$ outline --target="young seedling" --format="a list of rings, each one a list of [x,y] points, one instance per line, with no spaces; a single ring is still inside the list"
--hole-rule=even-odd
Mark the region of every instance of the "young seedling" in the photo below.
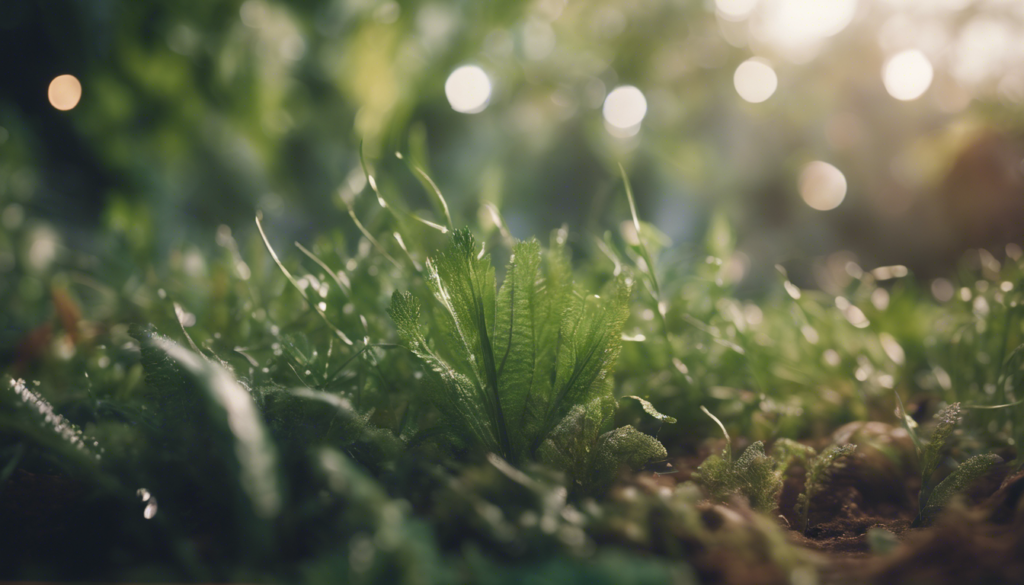
[[[802,532],[806,533],[809,527],[809,517],[811,504],[814,498],[826,488],[835,471],[845,466],[846,460],[856,450],[856,445],[832,445],[821,453],[808,460],[804,493],[799,494],[796,507],[800,517]]]
[[[946,407],[936,415],[938,422],[929,442],[924,445],[915,431],[916,423],[907,413],[897,392],[896,399],[898,407],[897,416],[913,441],[920,465],[922,482],[919,500],[919,512],[912,525],[918,527],[929,524],[954,496],[964,491],[976,480],[1002,461],[999,456],[992,454],[983,454],[972,457],[961,464],[947,477],[936,484],[933,477],[942,459],[946,445],[960,419],[960,403],[954,403]]]
[[[455,231],[446,250],[427,261],[425,277],[435,302],[430,305],[429,331],[421,326],[421,302],[409,292],[395,292],[389,311],[403,344],[425,364],[427,397],[441,413],[446,435],[455,446],[478,452],[495,452],[514,464],[535,458],[567,472],[575,486],[587,493],[597,493],[609,486],[623,462],[636,469],[651,461],[667,457],[659,441],[628,426],[610,430],[616,404],[607,375],[621,347],[621,330],[628,313],[630,286],[621,280],[611,283],[601,295],[587,295],[573,284],[568,258],[560,243],[545,256],[536,240],[516,243],[501,290],[496,292],[495,272],[490,260],[476,245],[469,229]]]
[[[752,509],[767,513],[777,507],[778,497],[782,489],[782,478],[773,458],[765,454],[763,443],[758,441],[750,445],[737,460],[733,461],[730,436],[721,422],[702,405],[701,410],[714,420],[722,430],[726,440],[726,446],[721,455],[711,455],[699,467],[693,478],[706,489],[713,499],[724,502],[731,496],[738,493],[748,498]]]

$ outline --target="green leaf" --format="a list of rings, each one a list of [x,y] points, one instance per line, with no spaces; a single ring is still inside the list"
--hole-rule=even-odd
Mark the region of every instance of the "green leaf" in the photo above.
[[[809,446],[787,438],[780,438],[772,445],[771,455],[776,462],[777,470],[783,473],[792,466],[796,464],[806,466],[807,462],[816,455],[815,449]]]
[[[495,452],[514,464],[534,457],[566,472],[579,488],[593,494],[610,484],[621,462],[638,468],[665,450],[656,439],[622,428],[604,437],[616,408],[608,375],[621,347],[621,330],[629,312],[630,287],[621,279],[609,283],[599,295],[589,295],[574,287],[563,232],[556,232],[551,249],[546,255],[535,240],[516,244],[500,291],[495,294],[494,271],[487,256],[477,251],[469,230],[459,230],[443,253],[427,261],[426,280],[438,304],[430,314],[431,346],[420,323],[420,305],[410,293],[395,293],[390,310],[403,344],[429,368],[424,387],[442,415],[445,429],[475,450]]]
[[[599,435],[600,431],[613,416],[615,403],[609,394],[594,399],[586,405],[576,405],[551,433],[538,450],[538,459],[566,472],[571,482],[587,494],[599,494],[610,488],[623,464],[637,471],[651,461],[667,458],[666,448],[656,439],[629,426],[621,427]]]
[[[588,492],[591,488],[590,481],[593,450],[602,429],[614,412],[614,401],[607,397],[598,397],[583,405],[574,405],[570,411],[548,435],[537,451],[537,458],[541,461],[565,472],[571,483]]]
[[[677,422],[676,418],[660,413],[650,402],[640,397],[631,395],[624,398],[627,398],[637,400],[641,405],[643,409],[647,414],[664,423],[673,424]]]
[[[153,350],[162,351],[183,374],[184,386],[199,394],[205,408],[203,415],[212,423],[214,433],[233,446],[225,455],[232,456],[238,467],[238,481],[257,517],[268,518],[275,517],[281,508],[282,496],[278,480],[276,450],[267,433],[259,413],[248,391],[239,384],[229,372],[222,367],[164,338],[154,337],[151,341]]]
[[[497,323],[494,347],[498,365],[499,389],[502,399],[503,410],[508,422],[512,447],[517,460],[527,456],[533,440],[540,432],[548,399],[551,395],[552,381],[550,373],[554,366],[559,328],[558,316],[565,301],[565,291],[547,289],[545,281],[540,278],[541,252],[539,243],[532,240],[516,244],[497,301],[496,319]]]
[[[442,253],[427,261],[426,277],[428,286],[440,305],[439,313],[454,357],[457,361],[456,367],[464,372],[496,432],[495,438],[503,455],[511,457],[511,445],[502,408],[493,343],[495,316],[495,279],[489,256],[478,254],[472,234],[467,228],[453,232],[450,244]]]
[[[826,488],[828,483],[835,471],[843,467],[847,458],[853,454],[856,449],[856,445],[847,444],[842,446],[833,445],[809,461],[806,476],[804,493],[798,497],[797,509],[801,517],[802,530],[806,533],[808,528],[810,505],[814,498]]]
[[[737,476],[739,489],[750,501],[751,507],[755,510],[767,513],[775,508],[782,488],[782,481],[781,476],[775,469],[774,460],[765,454],[762,442],[758,441],[749,446],[735,463],[734,472]]]
[[[984,454],[972,457],[959,466],[932,490],[925,504],[922,505],[919,517],[915,521],[915,526],[931,522],[940,510],[945,507],[954,496],[966,490],[978,479],[984,475],[994,466],[1003,462],[1002,458],[993,454]]]
[[[731,462],[724,456],[713,455],[707,458],[692,477],[705,488],[713,499],[724,502],[735,493],[739,493],[747,497],[753,509],[763,512],[769,512],[775,508],[782,488],[781,474],[777,471],[775,461],[764,452],[763,442],[758,441],[749,446],[735,462]]]
[[[361,437],[368,424],[368,416],[359,414],[348,399],[337,395],[305,388],[265,392],[262,404],[269,426],[275,437],[282,443],[287,443],[298,449],[305,450],[310,446],[319,443],[335,445],[342,448],[352,444]]]
[[[603,295],[583,295],[577,291],[571,295],[562,319],[554,385],[555,396],[548,406],[543,430],[551,428],[576,404],[586,403],[595,396],[616,359],[621,348],[621,329],[628,315],[628,303],[631,291],[624,282],[618,280],[609,285]]]
[[[623,464],[635,471],[639,470],[649,462],[667,459],[667,452],[664,446],[655,438],[639,431],[631,426],[624,426],[602,434],[598,439],[591,464],[589,493],[603,493],[613,482]]]
[[[725,501],[738,490],[737,478],[734,473],[731,462],[723,456],[712,454],[704,460],[692,476],[693,480],[705,488],[711,498],[717,501]]]
[[[926,500],[928,494],[933,486],[932,478],[939,465],[946,444],[959,422],[960,403],[953,403],[945,408],[936,415],[938,422],[928,444],[921,455],[922,493]]]
[[[908,433],[914,445],[919,459],[922,455],[923,448],[921,441],[916,432],[917,423],[908,415],[900,397],[898,393],[894,391],[898,407],[897,417],[899,418],[902,426]]]
[[[496,439],[496,430],[491,420],[479,387],[468,377],[433,352],[426,342],[419,322],[420,312],[420,302],[409,292],[395,292],[388,312],[396,324],[402,344],[423,361],[427,368],[425,383],[429,399],[441,413],[446,424],[454,428],[459,434],[485,450],[499,450],[499,445]]]

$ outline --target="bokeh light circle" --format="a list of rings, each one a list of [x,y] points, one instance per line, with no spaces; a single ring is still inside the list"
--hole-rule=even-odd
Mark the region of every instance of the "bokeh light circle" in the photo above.
[[[629,130],[639,126],[647,113],[647,101],[642,92],[634,86],[621,86],[612,90],[606,97],[603,107],[603,115],[606,122],[611,126],[620,130]]]
[[[775,92],[778,86],[778,78],[773,68],[764,60],[757,58],[751,58],[739,65],[734,74],[734,87],[741,98],[750,103],[762,103],[771,97]]]
[[[799,179],[799,192],[806,204],[812,208],[821,211],[831,210],[839,206],[845,198],[847,191],[847,182],[843,173],[836,167],[823,161],[813,161],[805,166],[801,172]]]
[[[50,83],[48,89],[48,99],[51,105],[58,110],[67,111],[76,107],[80,100],[82,95],[82,86],[78,79],[72,75],[65,74],[56,77]]]
[[[903,101],[909,101],[917,99],[927,91],[932,82],[934,74],[933,67],[930,61],[924,53],[917,49],[910,49],[893,55],[885,64],[883,68],[883,80],[886,90],[893,98]]]
[[[481,112],[488,106],[491,95],[492,88],[490,80],[486,73],[479,67],[475,65],[465,65],[454,70],[447,79],[445,85],[445,94],[452,108],[459,113],[472,114]]]

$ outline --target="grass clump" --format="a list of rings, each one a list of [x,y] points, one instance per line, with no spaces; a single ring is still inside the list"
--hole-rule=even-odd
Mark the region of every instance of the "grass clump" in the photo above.
[[[409,292],[395,292],[390,309],[402,343],[427,366],[426,386],[429,399],[441,414],[443,435],[455,449],[496,453],[513,463],[538,459],[567,472],[575,486],[590,494],[609,486],[621,463],[636,468],[667,455],[659,441],[630,427],[610,428],[616,405],[608,375],[621,347],[621,329],[626,319],[631,288],[624,279],[613,280],[600,295],[589,295],[573,284],[566,251],[559,244],[545,254],[536,240],[516,243],[501,290],[496,290],[495,272],[489,258],[476,245],[469,230],[457,230],[446,249],[426,262],[426,283],[434,300],[427,312],[429,327],[426,332],[421,323],[422,306],[418,298]]]

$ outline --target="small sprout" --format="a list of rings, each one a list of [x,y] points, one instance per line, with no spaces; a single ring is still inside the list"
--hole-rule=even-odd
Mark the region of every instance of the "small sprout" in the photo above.
[[[775,508],[782,489],[782,478],[774,459],[765,454],[763,443],[759,441],[750,445],[734,463],[732,459],[731,448],[728,444],[728,436],[721,422],[702,406],[704,412],[719,424],[726,436],[727,446],[721,455],[711,455],[698,468],[692,479],[704,487],[713,499],[724,502],[733,494],[741,494],[747,498],[754,510],[767,513]]]
[[[775,459],[778,472],[783,473],[792,466],[798,464],[806,467],[807,461],[816,455],[816,451],[811,447],[787,438],[781,438],[775,441],[771,451],[771,456]]]
[[[802,529],[805,534],[809,527],[809,518],[810,506],[815,496],[824,490],[835,471],[843,467],[846,459],[855,451],[856,445],[847,445],[840,446],[834,445],[809,460],[805,485],[805,491],[798,496],[797,509],[801,518]]]
[[[1002,459],[994,454],[978,455],[969,459],[957,467],[948,477],[936,484],[933,478],[940,464],[948,442],[960,420],[961,403],[954,403],[946,407],[936,415],[938,421],[930,440],[926,445],[922,443],[915,431],[916,424],[906,413],[898,393],[896,397],[898,405],[897,416],[902,415],[901,421],[915,443],[920,463],[922,484],[919,500],[919,512],[912,525],[917,527],[929,524],[954,496],[966,490],[975,481],[984,475],[994,466],[1002,463]]]

